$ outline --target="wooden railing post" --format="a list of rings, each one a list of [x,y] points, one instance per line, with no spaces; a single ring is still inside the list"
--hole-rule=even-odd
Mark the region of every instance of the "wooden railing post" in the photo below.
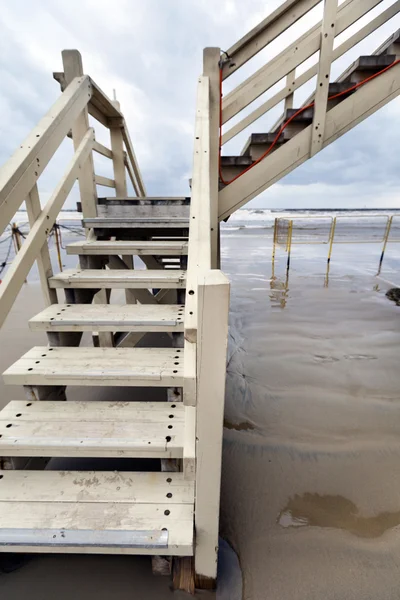
[[[93,156],[92,151],[86,162],[82,167],[79,177],[79,184],[83,216],[84,218],[97,217],[97,193],[96,189]],[[81,54],[76,50],[63,50],[62,54],[65,82],[67,86],[75,77],[79,77],[83,75],[83,70]],[[72,127],[72,136],[75,151],[86,134],[89,128],[88,110],[87,105],[78,117]]]
[[[122,130],[120,125],[116,126],[110,126],[111,148],[113,156],[112,158],[113,162],[116,196],[124,199],[127,195],[127,186],[125,166]],[[112,102],[116,109],[120,111],[120,104],[116,99]]]
[[[196,452],[196,490],[195,523],[196,546],[195,551],[195,569],[198,586],[203,589],[214,587],[217,571],[219,512],[223,427],[228,321],[230,284],[226,276],[220,270],[208,270],[199,276],[198,295],[199,309],[197,361],[197,403]]]
[[[209,156],[210,190],[211,226],[211,260],[212,268],[218,268],[218,235],[219,231],[218,208],[219,176],[219,121],[220,117],[219,112],[220,108],[220,68],[219,64],[221,52],[219,48],[210,47],[204,49],[203,58],[203,75],[209,77],[210,87],[209,107],[210,123],[210,158]]]
[[[50,305],[58,302],[56,290],[49,287],[48,279],[53,275],[53,271],[50,256],[47,240],[46,239],[37,257],[37,263],[41,285],[43,295],[46,305]],[[37,184],[35,184],[25,202],[30,227],[31,229],[42,212]]]

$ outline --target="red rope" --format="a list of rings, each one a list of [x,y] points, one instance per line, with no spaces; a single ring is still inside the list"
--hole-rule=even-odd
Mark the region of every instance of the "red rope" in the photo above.
[[[261,162],[273,149],[276,145],[281,135],[290,123],[299,115],[308,109],[314,107],[315,101],[301,108],[288,119],[282,126],[267,151],[262,154],[257,160],[229,181],[224,180],[222,173],[221,159],[222,141],[222,84],[223,80],[221,67],[220,72],[220,107],[219,148],[219,175],[223,184],[228,185],[236,180]],[[392,68],[397,64],[400,63],[400,58],[380,71],[374,74],[362,81],[354,85],[346,90],[332,96],[328,97],[328,100],[334,100],[355,90]]]

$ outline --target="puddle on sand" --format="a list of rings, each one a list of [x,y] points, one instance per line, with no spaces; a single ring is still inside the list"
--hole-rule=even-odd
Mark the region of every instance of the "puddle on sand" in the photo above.
[[[373,517],[363,517],[353,502],[341,496],[305,493],[304,495],[296,495],[290,499],[287,505],[278,516],[278,524],[285,528],[292,527],[302,527],[307,526],[342,529],[362,538],[376,538],[381,536],[388,530],[397,527],[400,523],[400,511],[392,512],[383,512]]]

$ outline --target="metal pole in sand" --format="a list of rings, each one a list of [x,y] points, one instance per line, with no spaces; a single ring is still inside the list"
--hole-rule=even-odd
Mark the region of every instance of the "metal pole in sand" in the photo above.
[[[58,261],[59,265],[60,271],[63,271],[60,246],[59,230],[59,226],[56,221],[54,224],[54,229],[56,245]]]
[[[380,275],[382,264],[386,249],[391,228],[393,217],[392,215],[390,218],[388,217],[385,234],[384,237],[383,246],[381,254],[380,259],[377,275],[377,276]]]
[[[273,247],[272,252],[272,272],[271,279],[275,279],[275,262],[276,246],[277,238],[278,222],[278,218],[275,218],[274,223]]]
[[[289,220],[289,224],[287,242],[287,249],[288,255],[287,259],[286,276],[286,288],[288,283],[289,277],[290,264],[291,254],[292,236],[293,228],[293,220]]]
[[[327,261],[327,266],[326,270],[325,283],[324,282],[325,287],[327,287],[329,282],[329,278],[330,264],[335,233],[336,225],[336,217],[334,217],[332,221],[330,233],[329,243],[329,247]]]

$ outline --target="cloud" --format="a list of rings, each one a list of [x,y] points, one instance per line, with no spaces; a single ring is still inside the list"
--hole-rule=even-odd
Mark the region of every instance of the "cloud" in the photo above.
[[[25,0],[15,0],[11,3],[1,2],[0,75],[2,82],[0,93],[0,164],[6,160],[59,95],[57,84],[52,79],[52,71],[62,70],[60,51],[65,48],[78,48],[83,55],[84,69],[110,97],[115,88],[127,121],[149,195],[189,195],[188,179],[191,173],[194,117],[197,76],[202,71],[202,48],[211,45],[226,49],[278,6],[282,1],[196,0],[116,0],[111,4],[104,0],[44,0],[35,4]],[[400,184],[395,155],[395,128],[392,123],[399,117],[400,103],[396,100],[391,104],[301,167],[251,204],[256,205],[291,203],[295,192],[298,203],[310,198],[324,206],[342,196],[359,206],[378,198],[370,190],[379,191],[379,198],[395,201],[393,193]],[[320,18],[319,7],[227,80],[224,89],[225,93]],[[369,53],[400,25],[397,17],[334,65],[334,77],[361,53]],[[71,141],[67,139],[41,179],[40,189],[43,199],[49,196],[71,152]],[[251,131],[267,131],[282,110],[279,106],[272,114],[253,125]],[[239,153],[250,131],[246,131],[227,147],[228,153]],[[111,176],[110,165],[97,159],[98,174]],[[99,128],[97,138],[108,144],[108,134]],[[308,88],[295,96],[299,103],[310,93]],[[395,0],[384,0],[378,11],[391,4]],[[70,197],[67,206],[73,206],[77,197]],[[254,102],[252,109],[266,97]]]

